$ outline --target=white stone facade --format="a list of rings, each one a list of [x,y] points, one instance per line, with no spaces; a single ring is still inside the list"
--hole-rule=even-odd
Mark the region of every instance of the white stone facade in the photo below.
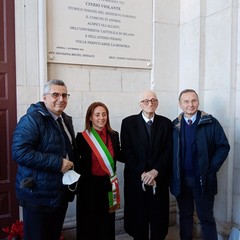
[[[60,64],[48,64],[46,54],[46,0],[15,0],[16,41],[17,89],[17,111],[18,119],[23,115],[30,104],[41,99],[42,87],[46,80],[55,78],[64,80],[67,84],[70,95],[69,103],[66,112],[74,118],[75,131],[82,131],[84,127],[84,118],[88,105],[94,101],[103,101],[109,108],[111,125],[115,130],[120,131],[121,120],[125,117],[139,112],[138,99],[139,92],[146,89],[152,88],[157,92],[160,103],[157,112],[172,119],[179,115],[178,100],[179,92],[185,88],[193,88],[199,93],[200,101],[200,109],[212,114],[218,119],[223,126],[228,137],[231,147],[229,157],[218,173],[219,189],[214,208],[219,230],[223,237],[227,235],[233,225],[240,226],[240,110],[240,59],[240,0],[153,0],[154,12],[154,39],[153,44],[154,48],[153,65],[152,69],[115,68],[102,66],[91,66]],[[69,209],[65,225],[71,227],[75,222],[74,202]],[[118,164],[118,173],[121,185],[123,184],[122,171],[124,165]],[[174,197],[171,202],[174,206]]]

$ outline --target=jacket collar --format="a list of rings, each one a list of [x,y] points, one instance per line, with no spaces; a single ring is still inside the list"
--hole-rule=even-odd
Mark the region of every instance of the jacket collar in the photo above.
[[[198,123],[198,125],[212,122],[212,115],[207,113],[203,111],[198,110],[198,113],[202,114],[200,115],[200,119]],[[181,123],[183,116],[184,118],[184,114],[183,112],[173,121],[173,125],[177,128],[180,129],[181,127]]]

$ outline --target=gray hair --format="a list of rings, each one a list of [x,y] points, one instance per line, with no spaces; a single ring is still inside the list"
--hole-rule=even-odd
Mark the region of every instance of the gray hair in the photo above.
[[[67,88],[65,84],[62,80],[54,79],[48,81],[47,82],[44,86],[44,90],[43,94],[49,93],[52,85],[54,85],[63,86]]]

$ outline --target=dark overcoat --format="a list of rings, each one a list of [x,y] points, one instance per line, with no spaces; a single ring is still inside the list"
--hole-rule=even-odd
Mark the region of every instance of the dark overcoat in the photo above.
[[[124,223],[125,229],[130,235],[134,236],[140,225],[145,225],[144,221],[150,221],[154,224],[159,224],[159,229],[163,229],[167,234],[168,225],[169,203],[169,181],[171,172],[172,160],[172,125],[170,119],[159,115],[155,114],[151,132],[151,139],[150,141],[142,114],[133,115],[123,119],[121,127],[121,148],[122,160],[125,164],[124,173]],[[144,192],[142,186],[141,175],[144,171],[148,171],[153,169],[157,169],[158,173],[156,180],[157,183],[156,194],[151,197],[146,197],[146,192]]]
[[[211,115],[204,112],[198,110],[198,114],[200,115],[200,119],[197,124],[196,131],[196,145],[198,150],[197,153],[196,163],[198,170],[198,174],[195,175],[196,182],[199,183],[201,190],[202,194],[213,195],[217,195],[217,173],[222,165],[226,159],[230,150],[230,146],[228,140],[226,136],[223,128],[220,124],[218,120]],[[173,167],[171,183],[171,193],[176,197],[180,196],[181,191],[183,170],[181,167],[182,166],[181,159],[181,148],[185,149],[184,148],[184,139],[181,133],[184,119],[182,112],[173,122]]]

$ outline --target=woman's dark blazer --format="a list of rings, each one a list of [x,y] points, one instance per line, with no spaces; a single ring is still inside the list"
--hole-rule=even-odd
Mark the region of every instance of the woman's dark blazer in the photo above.
[[[82,134],[83,133],[78,132],[76,138],[76,142],[79,159],[77,166],[77,169],[76,169],[81,175],[80,179],[85,177],[86,176],[91,176],[92,163],[91,158],[92,160],[92,150],[89,145],[86,141]],[[114,155],[113,159],[114,161],[114,171],[116,171],[116,162],[119,157],[120,151],[119,136],[118,132],[107,132],[107,133],[110,137],[113,145]]]

